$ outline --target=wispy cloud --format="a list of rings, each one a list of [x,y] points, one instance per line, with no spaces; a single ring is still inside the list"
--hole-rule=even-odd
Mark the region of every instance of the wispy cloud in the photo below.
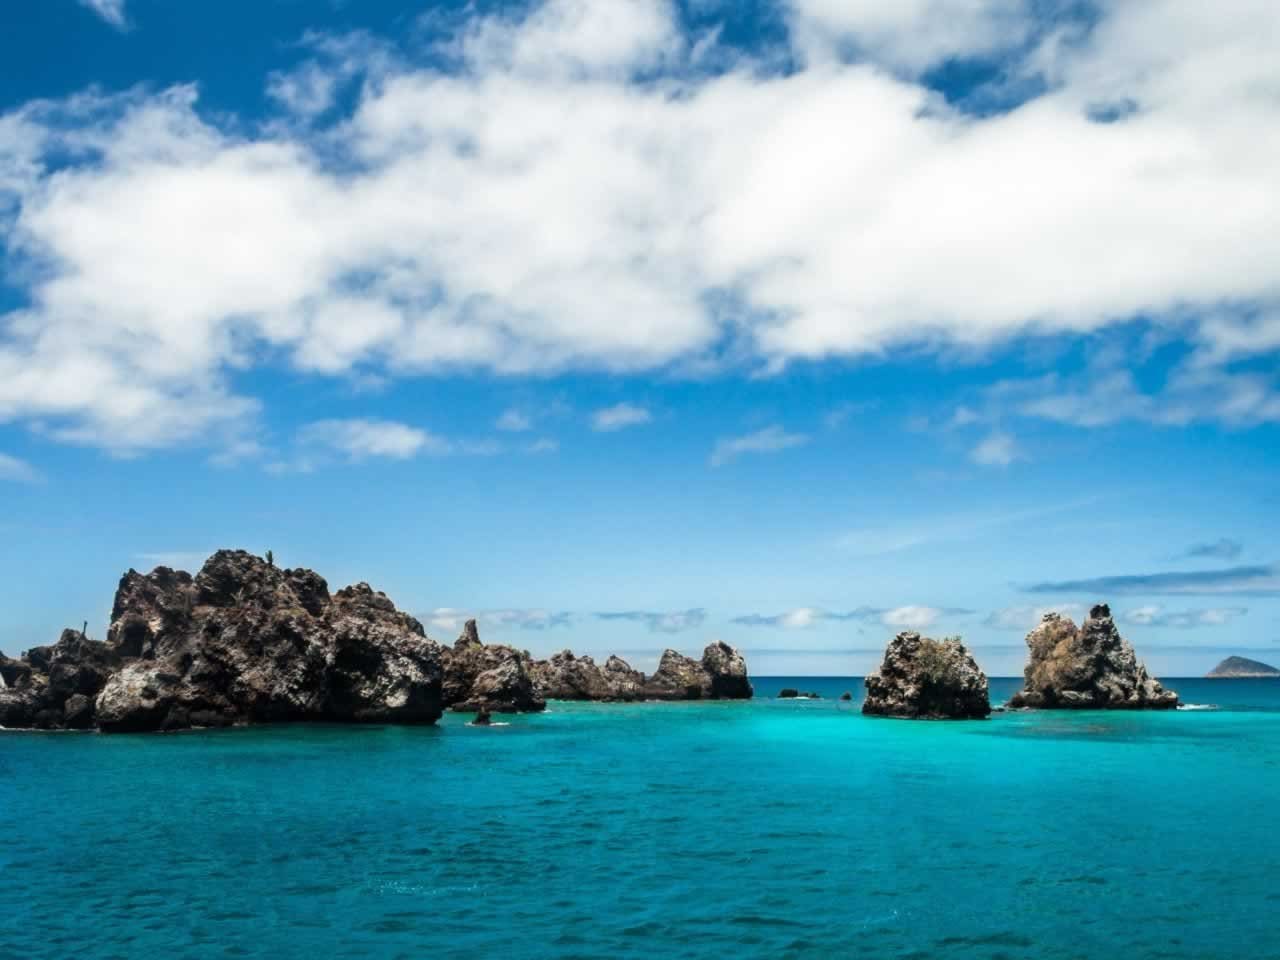
[[[1272,566],[1253,565],[1228,568],[1217,570],[1108,576],[1075,580],[1034,583],[1021,588],[1025,593],[1061,593],[1089,594],[1095,596],[1135,594],[1160,595],[1195,594],[1280,595],[1280,573]]]
[[[807,435],[788,432],[781,427],[775,425],[741,436],[730,438],[723,438],[717,441],[710,458],[710,464],[714,467],[722,466],[745,454],[771,453],[803,445],[810,441]]]
[[[79,0],[80,4],[93,12],[110,25],[123,31],[128,25],[125,7],[125,0]]]
[[[1016,605],[993,611],[982,621],[984,626],[997,629],[1020,630],[1030,630],[1038,624],[1046,613],[1055,612],[1078,621],[1083,617],[1086,611],[1084,605],[1076,602],[1066,602],[1046,605]]]
[[[539,631],[570,626],[575,622],[575,615],[568,611],[554,611],[538,608],[515,608],[473,611],[456,608],[441,607],[435,609],[424,617],[427,626],[440,631],[460,631],[468,619],[475,619],[480,627],[496,629],[515,629]]]
[[[663,633],[675,633],[698,628],[705,622],[708,613],[702,608],[691,608],[683,611],[667,612],[633,611],[609,612],[599,612],[594,615],[601,620],[614,621],[628,621],[640,623],[652,632]]]
[[[39,471],[22,459],[0,452],[0,480],[29,484],[36,484],[41,482],[43,478]]]
[[[1013,436],[1005,432],[997,431],[991,433],[974,447],[970,453],[970,458],[979,465],[1006,467],[1023,456],[1019,449]]]
[[[1183,556],[1187,558],[1214,558],[1228,560],[1236,559],[1243,552],[1243,546],[1239,542],[1226,538],[1221,538],[1216,541],[1196,544],[1188,548]]]
[[[557,452],[560,447],[559,442],[552,438],[539,438],[531,443],[525,448],[527,453],[534,454],[547,454]]]
[[[507,432],[523,432],[532,429],[533,423],[532,417],[527,413],[516,408],[511,408],[503,412],[495,422],[496,429]]]
[[[594,412],[591,419],[593,429],[598,432],[613,432],[629,427],[649,423],[653,417],[647,409],[629,403],[623,402],[610,407],[600,409]]]
[[[773,615],[751,614],[733,618],[730,622],[743,626],[783,629],[803,629],[823,622],[842,621],[878,622],[884,626],[901,629],[924,629],[932,625],[944,616],[964,616],[974,612],[964,608],[941,608],[919,605],[908,605],[894,608],[882,608],[866,606],[843,612],[832,611],[811,607],[801,607]]]
[[[1096,495],[1070,501],[1043,506],[997,512],[979,512],[932,517],[909,526],[852,530],[840,535],[836,542],[838,546],[861,556],[875,556],[936,542],[964,541],[983,535],[989,530],[1009,525],[1069,512],[1096,504],[1101,498]]]
[[[1248,614],[1248,608],[1242,607],[1206,608],[1172,611],[1157,605],[1146,605],[1126,612],[1123,617],[1126,622],[1137,625],[1185,629],[1225,625],[1237,617]]]

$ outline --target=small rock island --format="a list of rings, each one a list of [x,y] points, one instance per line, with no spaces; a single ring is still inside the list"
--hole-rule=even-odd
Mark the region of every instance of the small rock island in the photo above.
[[[1008,704],[1011,708],[1095,709],[1171,709],[1178,705],[1178,693],[1163,688],[1138,659],[1132,645],[1121,637],[1106,604],[1093,606],[1082,626],[1077,627],[1072,620],[1055,613],[1046,613],[1039,624],[1026,637],[1030,657],[1024,672],[1024,689],[1013,695]]]
[[[1280,669],[1262,662],[1239,656],[1230,656],[1220,662],[1206,677],[1215,679],[1258,678],[1280,678]]]
[[[507,645],[482,643],[472,620],[452,647],[445,647],[427,636],[419,620],[399,610],[387,596],[362,582],[331,593],[324,578],[309,569],[279,569],[271,561],[237,549],[215,552],[196,576],[162,566],[145,575],[130,569],[118,583],[106,641],[89,640],[84,630],[65,630],[55,645],[31,648],[20,660],[0,655],[0,727],[145,732],[272,722],[435,723],[446,709],[479,714],[543,710],[547,699],[622,700],[748,699],[753,695],[745,660],[737,650],[719,641],[707,646],[700,661],[668,649],[650,678],[614,656],[600,669],[591,658],[564,651],[543,662]]]
[[[889,642],[880,669],[865,678],[866,695],[861,713],[869,715],[915,719],[978,719],[987,717],[991,712],[987,678],[958,637],[937,640],[912,632],[902,632]]]

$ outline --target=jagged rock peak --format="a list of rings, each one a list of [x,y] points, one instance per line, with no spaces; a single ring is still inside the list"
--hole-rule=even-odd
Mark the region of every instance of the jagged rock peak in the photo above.
[[[991,713],[987,678],[959,638],[931,639],[913,631],[898,633],[888,644],[880,669],[865,678],[866,695],[862,707],[863,714],[905,718],[952,719],[984,718]]]
[[[1079,628],[1071,619],[1055,613],[1047,613],[1026,638],[1029,654],[1024,674],[1024,688],[1010,699],[1009,706],[1072,709],[1169,709],[1178,705],[1177,692],[1164,689],[1137,658],[1134,648],[1120,635],[1106,603],[1092,606],[1088,617]]]
[[[0,723],[9,726],[95,725],[106,731],[140,731],[280,720],[430,723],[441,714],[441,652],[416,619],[397,611],[389,598],[361,582],[330,597],[325,580],[311,570],[283,570],[244,550],[220,550],[194,576],[162,566],[145,575],[130,569],[118,583],[106,644],[87,640],[77,631],[68,631],[54,648],[38,648],[27,658],[22,695],[0,692]]]

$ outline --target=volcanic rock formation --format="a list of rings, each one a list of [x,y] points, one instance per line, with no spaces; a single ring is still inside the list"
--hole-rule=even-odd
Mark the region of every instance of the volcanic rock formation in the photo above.
[[[1159,681],[1150,676],[1131,645],[1120,636],[1107,605],[1101,604],[1092,608],[1087,619],[1079,628],[1069,619],[1054,613],[1045,614],[1040,624],[1026,636],[1030,656],[1024,672],[1024,688],[1011,698],[1008,705],[1014,708],[1026,707],[1072,709],[1169,709],[1178,705],[1177,692],[1164,689]]]
[[[441,648],[425,636],[421,624],[363,582],[330,595],[324,579],[310,570],[282,570],[244,551],[218,551],[196,577],[161,566],[146,576],[130,569],[119,582],[106,643],[91,642],[75,631],[66,631],[55,647],[30,650],[19,668],[6,670],[21,682],[0,693],[0,725],[28,727],[96,726],[105,731],[147,731],[265,721],[316,720],[359,722],[431,723],[441,715]]]
[[[865,678],[866,696],[861,708],[864,714],[904,718],[952,719],[983,718],[991,713],[987,678],[958,637],[939,640],[923,637],[915,632],[901,632],[889,643],[879,670]]]

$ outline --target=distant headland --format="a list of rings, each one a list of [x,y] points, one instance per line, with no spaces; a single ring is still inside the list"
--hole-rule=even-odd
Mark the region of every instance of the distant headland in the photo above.
[[[1250,678],[1263,678],[1280,677],[1280,669],[1262,662],[1239,656],[1230,656],[1223,660],[1212,670],[1206,674],[1206,678],[1221,679]]]

